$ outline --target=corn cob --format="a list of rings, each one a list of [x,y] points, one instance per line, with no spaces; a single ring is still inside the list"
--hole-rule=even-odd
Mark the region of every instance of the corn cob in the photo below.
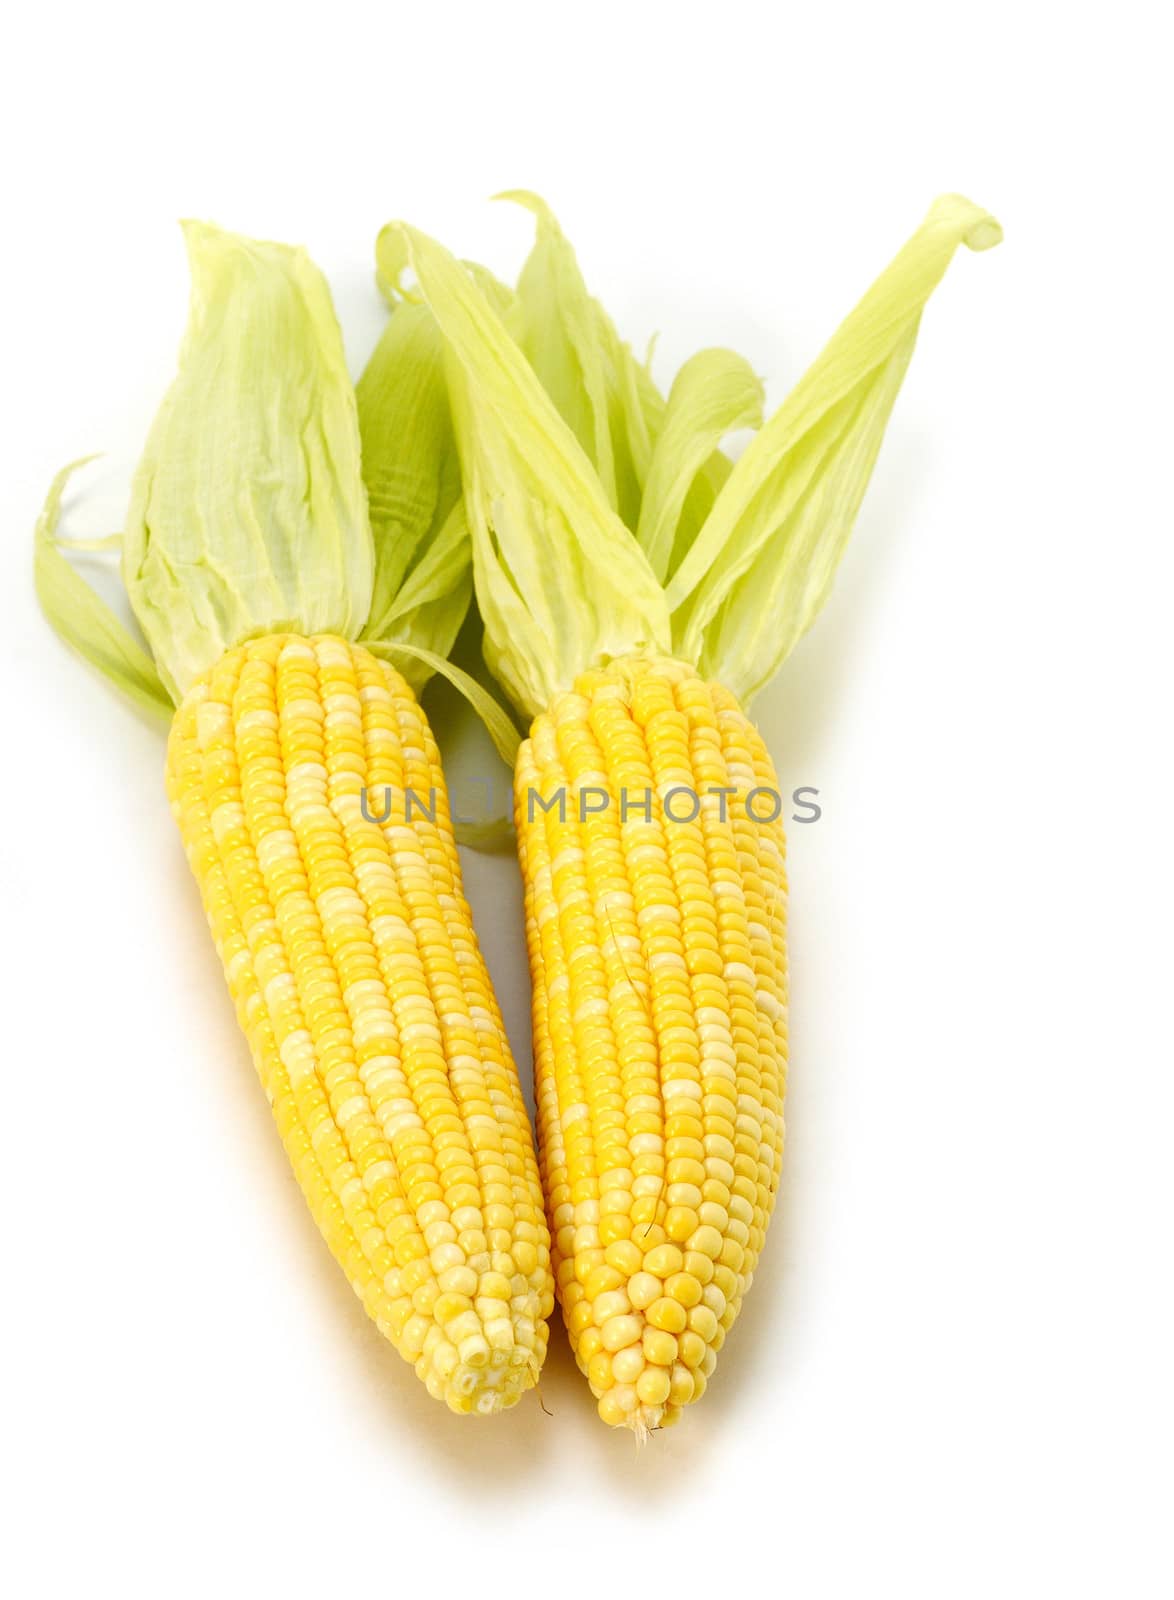
[[[371,441],[366,467],[380,482],[380,519],[399,532],[426,511],[407,551],[372,542],[359,466],[358,419],[325,286],[301,253],[199,229],[189,236],[196,290],[180,375],[159,417],[138,475],[124,547],[124,578],[155,659],[135,642],[66,564],[53,535],[64,475],[52,490],[36,543],[41,601],[58,631],[141,702],[170,715],[165,786],[245,1034],[290,1160],[315,1221],[366,1310],[435,1396],[457,1412],[489,1414],[511,1405],[538,1379],[554,1292],[540,1181],[524,1100],[466,901],[437,747],[409,681],[375,652],[390,652],[418,675],[421,663],[440,668],[469,601],[467,533],[411,486],[441,481],[437,455],[451,441],[436,332],[432,362],[405,364],[428,336],[419,307],[391,324],[364,382],[378,418],[404,411],[423,393],[432,431]],[[389,629],[369,646],[354,640],[375,595]],[[306,625],[325,607],[335,627]]]
[[[167,789],[239,1015],[291,1162],[315,1220],[365,1308],[434,1395],[458,1412],[499,1410],[533,1383],[544,1359],[549,1309],[547,1236],[526,1108],[464,895],[438,754],[431,731],[406,681],[364,648],[339,638],[270,635],[227,652],[179,706],[168,741]],[[410,795],[437,813],[435,824],[406,814]]]
[[[753,1276],[781,1172],[787,1053],[784,839],[780,822],[756,825],[730,795],[778,785],[764,744],[731,695],[673,659],[631,658],[583,676],[535,720],[516,768],[516,819],[534,997],[534,1052],[542,1177],[551,1223],[558,1289],[572,1344],[608,1422],[672,1423],[683,1405],[700,1397]],[[597,788],[609,804],[581,820],[578,807],[557,802]]]
[[[732,352],[704,351],[681,371],[666,404],[582,287],[572,253],[540,201],[523,197],[539,216],[538,244],[548,269],[522,274],[516,301],[495,312],[448,252],[411,228],[400,229],[422,290],[451,347],[454,403],[487,662],[532,726],[515,765],[515,820],[527,911],[540,1155],[560,1302],[573,1349],[606,1422],[646,1435],[702,1396],[755,1272],[780,1178],[787,1063],[786,876],[778,776],[744,708],[818,613],[854,519],[929,296],[960,242],[981,250],[1000,238],[995,220],[958,196],[941,201],[735,466],[716,449],[723,434],[760,416],[761,388]]]

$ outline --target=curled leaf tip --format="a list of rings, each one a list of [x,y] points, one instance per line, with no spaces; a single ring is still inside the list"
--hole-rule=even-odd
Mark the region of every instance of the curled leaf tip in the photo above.
[[[379,231],[376,244],[377,283],[385,295],[393,299],[403,294],[402,277],[409,264],[409,248],[404,224],[398,221],[390,221]]]
[[[978,252],[997,246],[1003,239],[1002,227],[993,215],[961,194],[951,193],[939,197],[933,204],[927,221],[941,224],[951,229],[969,249]]]
[[[515,204],[529,211],[552,224],[557,226],[553,212],[545,200],[534,192],[523,188],[501,190],[490,197],[493,202],[506,202]]]
[[[66,559],[59,546],[58,523],[64,491],[73,473],[98,457],[92,455],[71,462],[55,474],[35,529],[34,581],[41,608],[57,634],[141,707],[159,715],[169,716],[174,706],[150,656]]]
[[[965,242],[970,249],[977,252],[999,245],[1003,238],[1003,229],[994,217],[986,217],[975,225],[966,235]]]

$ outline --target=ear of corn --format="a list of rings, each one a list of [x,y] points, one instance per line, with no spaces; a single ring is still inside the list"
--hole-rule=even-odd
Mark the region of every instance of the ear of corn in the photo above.
[[[775,1197],[781,1166],[787,1055],[786,882],[782,825],[753,821],[745,800],[758,787],[778,790],[769,755],[732,696],[671,659],[631,659],[584,675],[535,720],[516,767],[516,824],[526,891],[527,938],[534,984],[534,1042],[541,1157],[559,1293],[572,1345],[606,1421],[644,1431],[676,1420],[682,1406],[700,1397],[752,1278]]]
[[[491,1412],[513,1403],[541,1369],[551,1302],[547,1234],[526,1109],[463,891],[438,754],[426,720],[404,679],[365,650],[337,637],[268,636],[229,651],[183,701],[172,726],[167,761],[168,792],[240,1017],[283,1140],[315,1220],[366,1309],[435,1396],[457,1411]]]
[[[390,655],[423,683],[433,669],[464,679],[444,658],[468,605],[469,538],[450,483],[457,472],[435,332],[418,306],[381,345],[364,383],[364,420],[379,534],[373,546],[359,469],[357,413],[326,285],[301,251],[192,228],[193,312],[177,379],[157,419],[137,480],[123,566],[132,603],[153,651],[149,655],[82,582],[55,543],[63,476],[54,485],[38,528],[36,575],[45,610],[60,632],[131,697],[153,710],[177,700],[166,756],[167,790],[235,1003],[286,1149],[315,1220],[365,1308],[435,1396],[460,1413],[490,1414],[511,1405],[538,1379],[553,1301],[549,1241],[532,1138],[518,1079],[465,899],[436,743],[407,680],[379,656]],[[496,738],[513,751],[509,722],[491,700]]]
[[[822,605],[856,514],[929,297],[961,242],[979,250],[998,241],[998,224],[968,200],[943,198],[776,414],[734,465],[715,448],[726,429],[757,420],[759,392],[745,365],[728,352],[709,352],[682,373],[666,408],[646,375],[634,390],[646,433],[639,508],[617,491],[600,398],[615,334],[566,260],[570,249],[541,207],[537,251],[552,257],[547,297],[566,321],[565,338],[519,349],[516,304],[503,322],[448,252],[410,228],[399,236],[450,348],[454,408],[488,664],[533,724],[516,763],[516,830],[526,891],[541,1159],[560,1301],[573,1347],[606,1422],[644,1432],[673,1421],[704,1392],[759,1258],[780,1175],[787,1062],[786,885],[777,775],[741,704],[771,676]]]

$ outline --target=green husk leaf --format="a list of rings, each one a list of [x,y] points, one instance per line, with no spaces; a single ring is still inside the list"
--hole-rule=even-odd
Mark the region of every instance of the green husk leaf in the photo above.
[[[667,586],[676,651],[747,700],[772,677],[817,614],[828,594],[874,464],[889,415],[914,346],[922,310],[960,244],[979,251],[998,243],[1002,233],[993,216],[959,196],[941,197],[924,222],[836,332],[819,357],[731,471],[709,515]]]
[[[761,425],[764,394],[762,383],[742,356],[722,348],[699,351],[682,366],[671,388],[662,428],[654,451],[642,501],[637,536],[658,579],[663,583],[671,575],[683,509],[695,482],[724,437],[735,429]]]
[[[62,497],[70,475],[96,457],[89,456],[70,463],[55,475],[36,525],[34,551],[34,582],[42,610],[58,635],[135,703],[154,715],[170,718],[175,705],[147,653],[60,552],[56,535]],[[71,541],[72,548],[83,548],[108,541]]]
[[[401,588],[416,559],[437,536],[460,497],[459,469],[447,395],[444,343],[432,314],[423,305],[401,304],[394,311],[356,387],[362,459],[375,561],[372,600],[363,636],[382,637],[401,600]],[[466,569],[471,559],[466,536],[464,550]]]
[[[584,283],[576,258],[548,205],[529,191],[518,190],[499,194],[495,199],[512,201],[531,211],[537,220],[535,242],[519,276],[515,298],[506,322],[511,334],[595,469],[612,506],[617,507],[616,477],[610,425],[609,400],[601,319]]]
[[[458,502],[407,578],[386,615],[380,641],[392,647],[397,643],[443,657],[448,655],[460,631],[472,597],[471,544],[462,504]],[[409,660],[399,668],[418,693],[432,673],[422,655],[413,662]]]
[[[635,531],[639,521],[642,501],[655,447],[664,418],[665,402],[646,368],[637,361],[629,345],[621,339],[607,312],[595,301],[595,309],[605,356],[605,378],[615,477],[616,508],[624,524]]]
[[[508,308],[495,307],[597,471],[606,494],[626,526],[635,529],[654,444],[664,414],[664,400],[599,301],[590,296],[573,249],[547,204],[532,192],[518,190],[496,197],[519,203],[538,219],[533,247],[519,277],[516,296]]]
[[[516,300],[516,291],[499,280],[490,270],[479,263],[465,258],[463,263],[486,300],[503,319],[509,315]]]
[[[635,540],[613,512],[597,475],[512,337],[459,262],[427,236],[405,227],[411,263],[422,293],[449,343],[450,390],[473,546],[476,590],[485,626],[487,661],[513,700],[528,714],[534,714],[589,664],[649,648],[667,649],[671,639],[663,594]]]
[[[359,635],[371,605],[374,559],[360,467],[360,442],[354,395],[328,288],[303,250],[244,238],[199,222],[184,225],[192,275],[191,310],[176,378],[156,418],[134,484],[123,555],[123,575],[131,602],[167,688],[176,698],[229,647],[268,631]]]

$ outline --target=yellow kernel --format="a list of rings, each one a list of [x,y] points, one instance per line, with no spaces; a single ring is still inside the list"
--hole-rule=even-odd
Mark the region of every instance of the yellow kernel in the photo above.
[[[532,1242],[515,1238],[512,1243],[511,1250],[517,1270],[527,1277],[537,1270],[539,1260],[537,1246]]]
[[[628,1313],[631,1308],[628,1294],[622,1288],[598,1295],[591,1306],[592,1318],[601,1329],[609,1320]]]
[[[680,1334],[687,1325],[687,1310],[679,1301],[665,1296],[655,1301],[645,1312],[648,1323],[655,1328],[673,1334]]]
[[[721,1255],[723,1242],[722,1235],[715,1226],[705,1224],[695,1230],[688,1241],[689,1250],[703,1254],[712,1259],[716,1259]]]
[[[605,1262],[625,1278],[630,1278],[641,1270],[642,1258],[640,1250],[628,1239],[613,1241],[605,1250]]]
[[[666,1243],[651,1250],[644,1259],[645,1270],[663,1280],[682,1270],[683,1254],[677,1245]]]
[[[690,1402],[694,1393],[694,1374],[679,1361],[673,1368],[670,1377],[670,1403],[675,1406],[682,1406]]]
[[[627,1293],[632,1306],[637,1310],[644,1310],[662,1296],[663,1286],[659,1279],[649,1273],[641,1271],[634,1274],[628,1282]]]
[[[412,1304],[415,1311],[425,1315],[431,1314],[440,1296],[440,1291],[438,1286],[434,1281],[420,1285],[414,1292],[412,1296]]]
[[[653,1327],[646,1327],[643,1336],[643,1348],[646,1359],[653,1364],[668,1367],[678,1358],[678,1341],[672,1334]]]
[[[602,1396],[598,1403],[598,1413],[603,1422],[611,1426],[620,1426],[625,1422],[627,1413],[616,1394],[616,1390],[612,1388]]]
[[[707,1256],[695,1251],[687,1250],[684,1255],[684,1265],[683,1270],[693,1277],[702,1285],[708,1285],[714,1277],[715,1270],[713,1261]]]
[[[435,1370],[441,1378],[447,1380],[458,1365],[459,1357],[457,1349],[445,1340],[441,1340],[434,1348],[432,1356],[432,1363]]]
[[[697,1214],[692,1208],[683,1206],[671,1206],[667,1212],[664,1227],[669,1238],[683,1244],[691,1238],[698,1226]]]
[[[612,1357],[601,1350],[588,1361],[587,1374],[590,1385],[598,1397],[612,1387],[615,1381],[612,1368]]]
[[[457,1265],[440,1272],[437,1282],[440,1290],[447,1294],[454,1294],[471,1297],[477,1294],[479,1288],[477,1275],[466,1265]]]
[[[707,1343],[713,1339],[717,1331],[718,1321],[713,1311],[703,1304],[698,1304],[689,1313],[689,1328],[695,1332]]]
[[[645,1367],[644,1355],[640,1345],[634,1344],[617,1351],[611,1359],[614,1377],[616,1383],[631,1384],[637,1381]]]
[[[638,1341],[641,1337],[642,1325],[639,1317],[629,1314],[621,1314],[608,1319],[602,1326],[601,1331],[604,1349],[614,1352]]]
[[[623,1279],[620,1273],[614,1268],[606,1264],[602,1264],[592,1269],[584,1285],[587,1297],[592,1300],[608,1292],[620,1289]]]
[[[727,1304],[726,1298],[721,1290],[711,1283],[706,1286],[703,1292],[703,1303],[712,1310],[716,1318],[720,1321],[726,1310]]]
[[[728,1265],[720,1264],[715,1267],[713,1282],[730,1302],[738,1297],[738,1282],[737,1275]]]
[[[640,1375],[636,1383],[636,1392],[640,1401],[646,1406],[661,1406],[669,1399],[671,1388],[670,1374],[662,1368],[651,1367],[644,1370]]]
[[[742,1246],[730,1237],[723,1241],[720,1254],[721,1262],[735,1272],[741,1272],[745,1259],[745,1252]]]
[[[490,1352],[487,1341],[481,1335],[472,1335],[462,1341],[459,1347],[459,1356],[462,1364],[478,1369],[489,1366]]]
[[[689,1369],[694,1369],[700,1366],[705,1356],[706,1347],[704,1339],[696,1332],[688,1329],[679,1336],[679,1353],[680,1359]]]
[[[444,1327],[459,1315],[472,1310],[472,1303],[468,1295],[453,1293],[443,1293],[436,1301],[433,1308],[433,1315],[437,1323]]]
[[[665,1282],[665,1292],[688,1309],[696,1305],[701,1300],[702,1286],[690,1274],[679,1272]]]
[[[591,1325],[580,1334],[577,1354],[582,1361],[589,1362],[602,1348],[602,1336],[599,1329]]]
[[[636,1410],[638,1405],[638,1400],[634,1386],[617,1384],[610,1393],[622,1416],[626,1417]]]

